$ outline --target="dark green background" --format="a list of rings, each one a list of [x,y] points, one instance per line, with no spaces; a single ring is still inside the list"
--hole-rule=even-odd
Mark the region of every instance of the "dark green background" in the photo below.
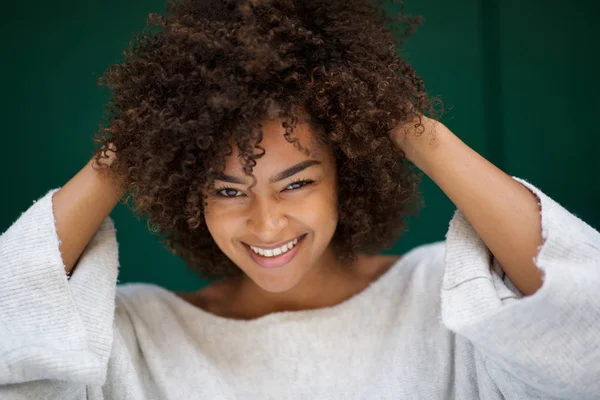
[[[600,104],[598,41],[600,33],[596,19],[599,8],[593,1],[477,1],[407,0],[407,10],[424,16],[424,23],[401,51],[424,78],[430,94],[441,96],[447,110],[443,122],[468,144],[508,173],[529,180],[594,227],[600,227],[598,162],[599,132],[596,117]],[[143,27],[148,12],[162,12],[164,2],[157,0],[143,1],[121,0],[49,2],[34,0],[4,7],[4,20],[1,26],[2,152],[0,163],[3,179],[0,231],[4,231],[32,202],[51,188],[61,186],[82,167],[89,158],[93,147],[91,137],[102,115],[102,108],[110,93],[96,87],[95,80],[110,63],[119,62],[132,34]],[[184,263],[167,252],[154,236],[120,203],[112,214],[117,226],[121,265],[120,282],[136,281],[153,282],[174,290],[192,290],[202,283],[185,270]],[[409,232],[399,241],[391,252],[400,253],[420,244],[443,239],[454,207],[439,189],[427,180],[423,184],[426,206],[420,217],[411,221]]]

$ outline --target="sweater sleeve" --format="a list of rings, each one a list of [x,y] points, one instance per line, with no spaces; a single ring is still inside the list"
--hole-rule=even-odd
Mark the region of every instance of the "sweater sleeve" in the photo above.
[[[37,201],[14,222],[0,238],[0,348],[0,393],[11,393],[18,388],[23,394],[45,384],[47,399],[67,388],[70,398],[75,398],[75,393],[82,393],[85,399],[85,385],[102,385],[106,379],[107,367],[112,345],[116,284],[118,269],[118,255],[114,224],[110,216],[105,219],[84,250],[70,279],[67,279],[60,251],[52,206],[52,196],[59,189],[53,189]]]
[[[540,204],[543,242],[533,262],[544,272],[543,285],[535,294],[525,297],[517,290],[462,213],[457,211],[450,224],[446,242],[445,267],[442,289],[442,320],[448,328],[470,341],[485,361],[485,368],[502,393],[511,391],[515,383],[521,383],[527,388],[522,393],[539,393],[558,398],[579,399],[597,398],[600,394],[600,234],[529,183],[516,179],[538,197]]]

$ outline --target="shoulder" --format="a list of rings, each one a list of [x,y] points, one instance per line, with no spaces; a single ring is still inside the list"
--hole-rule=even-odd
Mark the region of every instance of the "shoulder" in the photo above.
[[[115,317],[115,325],[129,345],[146,340],[155,340],[151,338],[174,337],[184,335],[191,325],[197,323],[199,318],[198,309],[167,289],[156,284],[144,283],[128,283],[117,285]]]
[[[440,318],[441,312],[441,296],[442,280],[444,272],[445,242],[435,242],[418,246],[407,252],[391,266],[388,271],[383,274],[380,279],[374,282],[368,293],[368,307],[372,307],[372,303],[377,303],[379,312],[386,317],[389,323],[401,329],[411,329],[412,331],[445,332]]]
[[[157,285],[148,283],[134,282],[136,283],[131,283],[119,284],[116,291],[117,299],[125,303],[137,303],[141,301],[150,301],[159,297],[160,297],[160,292],[165,289]]]
[[[432,295],[439,298],[442,285],[442,281],[445,267],[445,253],[446,245],[445,241],[440,241],[417,246],[406,253],[391,267],[390,280],[394,281],[396,288],[402,288],[403,292],[408,291],[418,296],[424,294]]]
[[[117,323],[120,322],[124,323],[128,320],[135,324],[142,323],[148,325],[154,324],[158,320],[163,320],[167,315],[171,316],[177,314],[169,311],[176,311],[181,306],[182,302],[166,289],[155,284],[145,283],[129,283],[117,285],[115,317]]]
[[[446,241],[439,241],[421,245],[410,250],[401,258],[402,266],[402,270],[407,273],[427,273],[429,274],[434,273],[439,274],[443,273],[446,248]]]
[[[114,324],[119,338],[132,353],[139,348],[139,333],[144,330],[137,329],[141,326],[150,326],[156,324],[151,320],[156,317],[160,318],[162,306],[156,307],[160,300],[158,293],[159,287],[152,284],[138,283],[117,284],[115,299]],[[158,308],[157,312],[148,312],[148,307],[156,309]]]

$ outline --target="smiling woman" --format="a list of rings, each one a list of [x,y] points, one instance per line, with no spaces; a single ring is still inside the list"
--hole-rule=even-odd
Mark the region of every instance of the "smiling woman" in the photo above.
[[[600,391],[600,352],[596,343],[600,324],[600,234],[528,182],[507,175],[462,142],[449,128],[431,118],[432,104],[415,72],[394,50],[415,25],[401,13],[393,20],[367,0],[183,0],[169,5],[167,16],[151,16],[149,29],[138,36],[127,51],[125,63],[110,66],[102,82],[113,89],[107,124],[95,135],[99,145],[93,158],[68,183],[37,200],[0,238],[0,397],[11,399],[315,399],[594,399]],[[148,217],[173,251],[198,275],[217,279],[205,289],[179,294],[150,283],[117,284],[119,270],[118,243],[110,211],[126,191],[134,212]],[[401,237],[405,216],[418,208],[417,175],[409,160],[430,177],[457,207],[444,242],[422,245],[398,257],[377,254]],[[397,37],[385,26],[405,23]]]
[[[297,142],[306,152],[300,151],[285,138],[282,119],[274,119],[261,122],[263,137],[258,146],[265,151],[253,169],[254,184],[245,184],[243,166],[239,161],[240,151],[236,146],[225,162],[225,171],[207,191],[207,202],[204,209],[205,222],[212,238],[225,255],[244,273],[241,279],[231,280],[245,296],[236,296],[240,305],[252,304],[251,315],[258,314],[255,291],[265,291],[273,293],[268,304],[262,306],[263,311],[285,308],[283,304],[291,304],[302,298],[322,299],[320,306],[328,306],[331,298],[320,297],[324,284],[330,285],[329,292],[339,299],[349,297],[348,289],[356,278],[351,275],[352,264],[346,264],[337,260],[332,240],[338,226],[337,169],[333,146],[321,145],[314,131],[305,123],[298,123],[294,131]],[[280,246],[291,244],[290,251],[281,251]],[[231,305],[239,315],[241,306]],[[230,182],[224,187],[219,181]],[[317,307],[313,299],[311,306]],[[273,254],[274,247],[279,254]]]

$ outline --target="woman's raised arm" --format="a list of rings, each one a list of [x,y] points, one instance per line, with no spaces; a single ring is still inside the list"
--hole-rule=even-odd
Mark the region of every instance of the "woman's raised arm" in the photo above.
[[[60,243],[60,250],[67,275],[70,274],[86,246],[102,222],[110,213],[124,194],[124,190],[120,188],[107,172],[98,165],[92,158],[82,169],[53,195],[53,207],[56,223],[56,228]],[[110,165],[115,157],[115,153],[108,151],[109,158],[103,164]]]

